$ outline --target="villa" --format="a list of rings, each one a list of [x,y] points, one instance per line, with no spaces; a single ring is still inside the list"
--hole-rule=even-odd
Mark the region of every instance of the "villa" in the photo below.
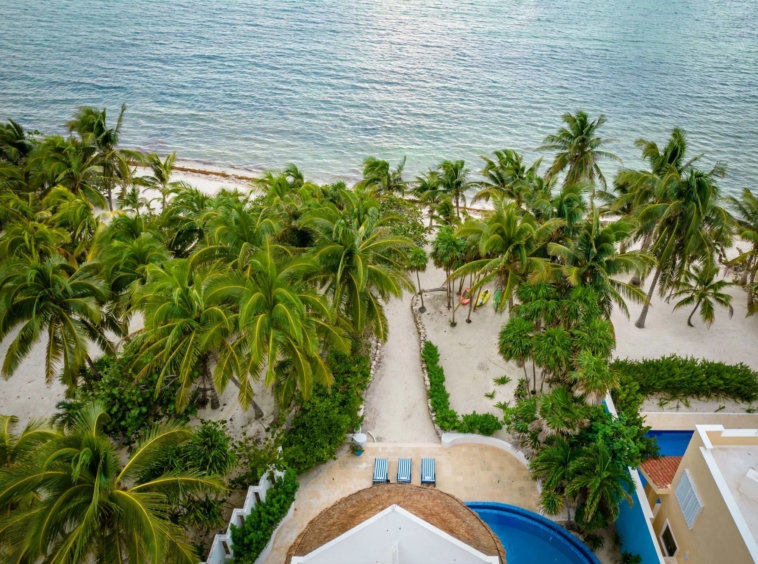
[[[683,456],[666,456],[644,462],[639,469],[647,481],[645,491],[653,513],[653,527],[666,563],[708,564],[718,562],[733,564],[748,564],[758,562],[758,453],[758,429],[726,429],[721,425],[698,425]]]

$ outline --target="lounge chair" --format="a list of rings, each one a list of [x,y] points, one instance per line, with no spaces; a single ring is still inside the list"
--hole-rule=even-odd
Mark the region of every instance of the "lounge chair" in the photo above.
[[[388,475],[388,458],[376,458],[374,466],[373,481],[374,484],[383,483],[387,483],[390,481]]]
[[[397,479],[397,483],[411,483],[412,471],[412,459],[408,458],[399,458],[398,461]]]
[[[436,483],[435,458],[422,458],[421,465],[421,484],[430,484],[436,487]]]

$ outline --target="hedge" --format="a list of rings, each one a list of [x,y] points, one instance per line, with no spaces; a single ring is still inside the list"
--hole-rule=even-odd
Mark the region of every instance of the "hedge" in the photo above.
[[[370,377],[370,357],[362,352],[362,345],[357,341],[353,343],[350,356],[334,350],[329,353],[327,361],[334,377],[331,387],[316,385],[309,400],[302,402],[282,443],[282,459],[286,467],[293,469],[298,475],[308,471],[319,464],[335,458],[336,450],[345,443],[346,434],[359,426],[361,419],[358,414]]]
[[[275,529],[286,515],[293,502],[299,486],[295,472],[288,469],[282,478],[275,479],[273,486],[267,491],[265,501],[257,504],[245,519],[241,528],[231,524],[231,535],[234,552],[234,562],[241,564],[253,564],[268,543]]]
[[[503,424],[497,417],[489,413],[479,414],[475,411],[460,418],[458,413],[449,406],[449,394],[446,389],[444,370],[439,364],[440,357],[438,348],[434,344],[427,340],[424,345],[422,352],[422,358],[426,364],[430,387],[429,394],[437,425],[444,431],[456,431],[464,433],[476,433],[489,436],[502,428]]]
[[[655,394],[665,394],[674,399],[701,398],[701,399],[724,398],[750,403],[758,399],[758,374],[745,364],[728,364],[693,358],[685,358],[674,355],[640,361],[628,360],[615,360],[610,367],[619,373],[622,388],[635,384],[639,387],[638,392],[646,397]]]

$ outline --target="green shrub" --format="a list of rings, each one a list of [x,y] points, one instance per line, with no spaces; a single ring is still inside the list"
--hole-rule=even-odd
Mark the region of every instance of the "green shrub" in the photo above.
[[[627,359],[614,361],[610,366],[620,374],[622,389],[636,383],[639,387],[638,392],[644,396],[648,396],[659,393],[665,394],[674,399],[685,400],[689,398],[718,399],[727,398],[748,403],[758,400],[758,374],[743,363],[733,365],[692,358],[685,358],[673,355],[660,358],[637,361]]]
[[[284,464],[299,474],[306,472],[317,465],[335,458],[336,450],[345,442],[346,434],[360,425],[361,419],[358,414],[370,376],[370,357],[362,352],[360,343],[354,342],[351,354],[346,355],[337,351],[330,352],[327,361],[335,379],[330,389],[320,385],[315,386],[310,400],[302,402],[282,443],[282,456]]]
[[[167,379],[157,397],[155,391],[159,375],[158,371],[141,378],[136,378],[127,367],[129,363],[120,356],[104,356],[95,362],[98,372],[97,378],[87,370],[83,378],[85,383],[75,390],[69,400],[61,402],[56,406],[59,411],[53,418],[57,422],[62,424],[71,423],[81,408],[89,402],[100,401],[111,418],[104,426],[105,433],[115,440],[128,444],[135,442],[147,430],[155,423],[167,419],[189,422],[189,416],[197,414],[197,408],[192,401],[180,415],[175,411],[175,402],[179,387],[178,380]]]
[[[230,481],[233,488],[246,488],[251,485],[257,485],[267,470],[272,467],[282,469],[280,460],[281,456],[279,450],[282,434],[278,433],[263,441],[250,437],[245,436],[240,440],[234,442],[233,449],[238,460],[238,474]]]
[[[456,431],[464,433],[477,433],[489,436],[502,428],[502,422],[492,414],[479,414],[475,412],[465,415],[461,419],[456,411],[451,408],[449,402],[449,394],[446,389],[444,371],[439,364],[440,357],[438,348],[427,339],[422,350],[422,357],[426,365],[430,385],[429,396],[434,411],[436,424],[444,431]]]
[[[287,470],[283,477],[276,479],[271,489],[266,492],[266,500],[256,505],[246,518],[241,528],[231,524],[231,535],[234,553],[234,561],[239,564],[253,564],[269,541],[275,529],[286,515],[293,502],[299,486],[296,473],[292,470]]]

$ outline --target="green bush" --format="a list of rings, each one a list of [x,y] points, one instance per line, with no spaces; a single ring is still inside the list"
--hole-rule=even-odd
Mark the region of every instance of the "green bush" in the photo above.
[[[422,357],[426,365],[430,386],[429,394],[437,425],[444,431],[456,431],[464,433],[477,433],[489,436],[502,428],[502,422],[492,414],[478,414],[474,412],[460,418],[457,412],[450,407],[449,400],[449,394],[446,389],[444,371],[439,364],[440,357],[438,348],[427,339],[422,350]]]
[[[286,515],[293,502],[299,486],[296,473],[292,470],[287,470],[283,477],[276,479],[272,487],[267,492],[265,501],[255,505],[250,514],[245,518],[244,523],[240,528],[231,524],[231,535],[235,557],[234,561],[239,564],[253,564],[269,541],[275,529]]]
[[[105,356],[95,361],[98,376],[93,375],[88,369],[83,376],[84,384],[75,390],[69,400],[57,403],[58,412],[53,418],[56,422],[63,424],[72,422],[81,408],[89,402],[98,401],[102,403],[110,417],[104,428],[105,433],[115,440],[128,444],[135,442],[147,430],[155,423],[167,419],[189,422],[189,416],[197,414],[197,409],[192,401],[180,415],[175,411],[175,403],[180,384],[175,380],[168,379],[156,397],[155,390],[159,375],[157,371],[139,379],[127,369],[128,362],[121,357]]]
[[[345,441],[347,433],[359,426],[361,419],[358,414],[370,376],[370,357],[362,352],[360,343],[354,342],[351,354],[346,355],[337,351],[330,352],[327,361],[335,379],[330,389],[317,384],[310,399],[302,402],[282,443],[282,456],[284,464],[299,474],[306,472],[319,464],[335,458],[336,451]]]
[[[674,399],[702,398],[707,399],[716,398],[720,399],[725,398],[749,403],[758,400],[758,374],[743,363],[733,365],[692,358],[685,358],[672,355],[656,359],[645,359],[641,361],[627,360],[616,360],[610,366],[620,374],[622,388],[638,384],[638,392],[646,397],[658,393],[667,395]]]

